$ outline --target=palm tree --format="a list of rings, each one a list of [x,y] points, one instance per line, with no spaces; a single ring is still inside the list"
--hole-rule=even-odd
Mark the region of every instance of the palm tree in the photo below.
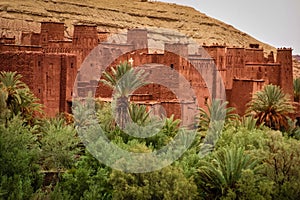
[[[27,122],[31,122],[37,113],[42,113],[41,108],[41,104],[37,103],[38,100],[33,94],[25,83],[21,81],[22,76],[14,72],[0,72],[0,107],[1,109],[0,114],[2,118],[7,119],[11,118],[14,115],[20,114]]]
[[[76,136],[76,131],[73,125],[66,125],[66,121],[62,118],[55,118],[51,119],[44,119],[42,124],[40,128],[41,136],[40,142],[41,146],[42,155],[41,156],[41,160],[43,164],[43,170],[54,170],[58,172],[63,169],[67,169],[71,167],[75,159],[74,155],[79,154],[79,140]]]
[[[253,117],[252,115],[248,116],[243,116],[240,120],[236,120],[235,127],[243,127],[250,131],[256,129],[261,129],[263,128],[263,124],[262,124],[258,126],[257,127],[257,123],[258,119]]]
[[[213,99],[210,105],[206,103],[207,111],[208,109],[207,113],[203,108],[199,108],[199,114],[196,118],[199,123],[198,122],[198,127],[200,131],[203,130],[207,130],[212,126],[214,121],[224,121],[224,123],[226,123],[230,121],[238,118],[238,115],[233,113],[235,109],[236,108],[230,107],[226,107],[228,103],[229,102],[222,102],[221,100],[217,99]]]
[[[265,124],[267,126],[275,130],[288,130],[288,114],[293,113],[294,109],[290,102],[290,101],[287,95],[283,93],[279,86],[273,85],[268,85],[263,88],[263,91],[259,91],[254,95],[252,100],[248,104],[249,107],[247,111],[249,114],[254,113],[254,117],[258,119],[257,121],[257,125]]]
[[[149,114],[150,114],[147,110],[146,106],[144,105],[138,105],[134,103],[131,103],[129,109],[129,113],[130,117],[133,122],[138,124],[139,125],[144,125],[148,122],[150,118]]]
[[[101,81],[112,89],[114,89],[116,87],[117,83],[122,77],[125,74],[132,69],[132,66],[127,62],[123,62],[116,66],[116,70],[115,67],[110,67],[111,73],[105,72],[103,74],[104,79],[101,80]]]
[[[135,71],[129,63],[123,62],[116,66],[116,70],[114,67],[111,67],[111,73],[105,72],[103,74],[104,79],[101,79],[102,82],[114,90],[113,98],[115,98],[117,102],[113,106],[116,113],[116,121],[121,128],[125,128],[126,125],[130,120],[128,109],[129,109],[129,96],[133,91],[146,84],[144,81],[146,74],[142,71]]]
[[[220,149],[209,159],[200,161],[200,166],[198,170],[198,173],[200,181],[200,187],[209,194],[217,195],[215,197],[223,195],[227,193],[228,189],[234,189],[238,181],[241,177],[243,171],[248,169],[254,171],[252,172],[257,173],[260,169],[258,166],[259,162],[253,158],[249,155],[244,153],[244,149],[240,147],[233,146]]]
[[[293,82],[294,92],[294,100],[295,102],[299,102],[300,100],[300,78],[296,78],[296,80],[295,78]]]
[[[199,114],[200,115],[195,118],[199,121],[198,124],[198,130],[201,131],[205,131],[205,138],[203,142],[199,144],[200,149],[198,154],[201,158],[207,155],[211,152],[213,151],[214,147],[220,136],[222,132],[224,125],[225,124],[232,120],[238,119],[238,115],[233,113],[235,109],[236,108],[230,107],[226,107],[228,103],[229,102],[223,102],[219,99],[213,99],[210,105],[206,104],[208,112],[206,112],[203,108],[199,108]]]

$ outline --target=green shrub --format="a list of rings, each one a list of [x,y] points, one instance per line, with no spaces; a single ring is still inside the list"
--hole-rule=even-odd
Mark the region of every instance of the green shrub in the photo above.
[[[127,200],[136,199],[143,200],[150,199],[164,199],[168,200],[175,199],[195,199],[197,196],[197,187],[194,182],[192,178],[189,179],[184,176],[183,172],[180,168],[172,166],[167,167],[160,170],[148,173],[140,173],[136,174],[128,173],[123,172],[114,170],[113,171],[110,177],[110,181],[113,186],[113,199],[129,199]]]
[[[262,150],[266,147],[266,143],[268,139],[268,134],[273,132],[265,128],[264,130],[256,129],[249,130],[247,127],[237,127],[239,128],[234,127],[230,127],[225,130],[222,134],[216,145],[216,149],[223,147],[229,146],[233,146],[233,145],[245,148],[245,150],[254,150],[252,151]]]
[[[267,156],[264,161],[265,169],[265,176],[274,182],[274,189],[275,193],[273,199],[297,199],[300,195],[300,189],[299,185],[300,181],[300,145],[299,141],[291,138],[284,138],[280,132],[274,132],[269,135],[269,139],[267,145]]]
[[[29,199],[32,195],[41,185],[42,176],[38,173],[39,167],[37,164],[38,160],[38,147],[36,144],[36,139],[32,133],[34,130],[28,126],[24,125],[24,121],[19,119],[18,117],[15,117],[9,121],[5,124],[0,125],[0,178],[0,197],[4,199]]]
[[[58,119],[49,120],[45,120],[42,129],[42,137],[40,141],[41,145],[42,155],[42,167],[47,170],[64,170],[70,168],[75,161],[75,154],[79,152],[78,146],[79,140],[76,136],[76,132],[73,126],[69,125],[65,125],[63,120],[58,118]]]
[[[75,165],[74,167],[62,175],[61,180],[57,185],[54,190],[50,195],[51,199],[55,200],[58,199],[68,199],[72,200],[87,199],[111,199],[111,187],[108,181],[110,170],[99,163],[99,161],[94,158],[89,154],[81,157],[79,161]]]

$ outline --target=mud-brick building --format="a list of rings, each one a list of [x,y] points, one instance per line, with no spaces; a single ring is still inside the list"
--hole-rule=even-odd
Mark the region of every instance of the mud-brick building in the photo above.
[[[264,85],[271,84],[280,86],[286,94],[287,93],[292,99],[293,95],[293,77],[292,54],[292,48],[281,48],[277,49],[277,55],[275,58],[273,51],[266,57],[264,57],[264,51],[257,45],[250,44],[248,48],[226,47],[217,45],[213,46],[205,47],[214,60],[223,77],[225,83],[227,98],[231,106],[236,107],[239,114],[244,114],[247,102],[252,98],[252,94],[262,89]]]
[[[103,56],[118,55],[114,62],[108,63],[111,67],[122,61],[131,61],[134,67],[144,66],[149,67],[153,77],[159,76],[167,81],[171,78],[169,72],[158,72],[154,70],[155,66],[148,64],[153,63],[160,66],[165,66],[181,74],[189,83],[188,87],[195,91],[194,100],[197,100],[198,106],[204,106],[208,99],[217,95],[220,83],[215,82],[214,76],[207,79],[208,75],[218,72],[221,76],[223,81],[227,99],[231,106],[236,107],[239,114],[244,114],[247,102],[252,98],[253,93],[261,89],[264,85],[271,84],[278,85],[288,94],[292,97],[293,93],[292,49],[286,48],[281,48],[265,57],[264,51],[258,45],[250,44],[249,48],[229,47],[222,45],[203,46],[198,52],[189,52],[187,43],[164,43],[164,52],[151,52],[148,48],[148,30],[142,29],[128,30],[126,43],[118,44],[113,41],[109,43],[103,43],[108,37],[109,33],[97,30],[95,25],[74,25],[73,37],[66,34],[64,24],[55,22],[41,22],[41,33],[26,32],[21,35],[20,44],[15,44],[15,37],[9,38],[2,36],[0,40],[0,70],[11,71],[16,71],[23,75],[23,81],[28,84],[30,88],[45,106],[45,111],[48,116],[54,116],[60,112],[70,112],[72,97],[79,94],[73,94],[73,87],[77,76],[76,87],[86,92],[90,88],[97,87],[96,96],[106,99],[111,97],[112,91],[102,84],[98,84],[97,77],[89,82],[84,81],[84,75],[80,67],[92,50],[101,43],[103,47],[101,52]],[[151,105],[158,104],[164,107],[168,115],[174,114],[177,118],[185,112],[180,106],[177,96],[169,88],[159,84],[149,84],[137,90],[131,97],[131,99],[142,104]],[[102,63],[92,62],[89,71],[97,70]],[[208,53],[209,57],[203,56],[204,51]],[[216,66],[215,70],[212,66]]]
[[[49,116],[53,116],[61,111],[66,110],[67,106],[67,101],[71,96],[72,89],[65,86],[72,86],[76,75],[76,68],[75,70],[72,68],[76,67],[76,56],[71,54],[56,54],[50,53],[46,54],[38,51],[22,51],[17,53],[15,52],[5,52],[1,53],[1,70],[10,71],[16,71],[22,74],[24,82],[26,83],[33,92],[40,100],[40,102],[44,104],[44,110]]]
[[[23,80],[30,88],[44,106],[45,113],[49,116],[54,116],[60,112],[70,112],[73,89],[74,82],[80,65],[86,56],[100,41],[100,39],[104,40],[102,32],[98,33],[95,26],[79,25],[74,25],[74,34],[72,40],[65,35],[65,27],[63,23],[51,22],[41,22],[41,33],[27,32],[21,34],[21,44],[15,44],[15,38],[8,38],[4,36],[0,40],[0,70],[9,71],[16,71],[23,75]]]

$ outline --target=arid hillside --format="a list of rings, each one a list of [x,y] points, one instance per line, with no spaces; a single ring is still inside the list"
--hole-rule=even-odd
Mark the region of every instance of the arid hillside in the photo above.
[[[122,29],[137,27],[160,27],[174,29],[192,37],[201,44],[204,43],[209,44],[216,43],[246,47],[251,43],[259,43],[266,51],[275,50],[271,46],[263,43],[225,23],[207,16],[190,7],[173,4],[158,2],[143,2],[140,0],[88,0],[84,1],[78,0],[24,0],[20,1],[2,0],[0,3],[0,34],[13,35],[18,35],[22,31],[34,31],[38,32],[40,26],[39,22],[44,21],[56,21],[63,22],[67,25],[66,36],[72,34],[72,24],[79,23],[96,24],[100,30],[116,32]]]
[[[293,68],[294,66],[293,70],[294,74],[294,78],[296,77],[300,77],[300,55],[294,55],[293,58]]]
[[[24,0],[20,1],[0,0],[0,35],[12,36],[16,36],[16,41],[19,42],[19,37],[22,31],[30,31],[39,32],[40,28],[40,22],[45,21],[55,21],[64,22],[66,25],[65,37],[70,37],[73,32],[73,24],[96,24],[99,31],[108,31],[112,33],[118,32],[124,29],[139,27],[153,27],[173,29],[193,38],[200,44],[206,43],[208,45],[215,43],[233,46],[248,47],[250,43],[257,43],[264,48],[266,53],[277,50],[273,47],[259,41],[247,34],[238,30],[232,26],[210,17],[190,7],[167,3],[157,2],[144,2],[140,0],[87,0],[83,1],[79,0]],[[295,71],[295,76],[300,76],[300,69],[299,61],[294,60]]]

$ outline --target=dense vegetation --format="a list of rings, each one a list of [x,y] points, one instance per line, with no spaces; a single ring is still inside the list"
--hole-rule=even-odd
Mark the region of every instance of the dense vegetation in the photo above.
[[[3,72],[0,77],[0,199],[137,199],[298,199],[300,195],[300,133],[299,129],[292,120],[288,118],[288,113],[281,111],[282,106],[287,106],[292,113],[292,107],[287,103],[288,99],[277,86],[270,85],[254,96],[253,101],[249,103],[249,114],[241,118],[233,114],[233,108],[226,108],[226,104],[219,101],[212,101],[207,110],[201,109],[197,118],[199,120],[196,137],[191,147],[177,160],[172,164],[160,170],[146,173],[127,173],[113,169],[102,164],[89,153],[82,144],[76,132],[79,123],[78,119],[73,122],[66,121],[62,115],[52,119],[41,118],[42,114],[36,100],[26,85],[20,81],[20,76],[15,73]],[[171,141],[179,131],[179,120],[168,118],[164,119],[163,126],[156,135],[145,139],[129,136],[117,126],[111,111],[111,104],[96,101],[95,110],[98,122],[111,142],[129,151],[136,152],[150,152],[161,148]],[[153,120],[143,105],[139,106],[129,102],[128,108],[129,112],[128,116],[139,125],[146,126]],[[271,114],[268,107],[264,109],[262,103],[256,103],[269,96],[270,89],[278,95],[272,95],[273,100],[267,104],[273,108]],[[210,142],[208,138],[213,138],[212,152],[204,155],[202,151],[204,142]],[[222,125],[222,130],[216,133],[214,127],[220,119],[214,117],[222,115],[225,119]]]

